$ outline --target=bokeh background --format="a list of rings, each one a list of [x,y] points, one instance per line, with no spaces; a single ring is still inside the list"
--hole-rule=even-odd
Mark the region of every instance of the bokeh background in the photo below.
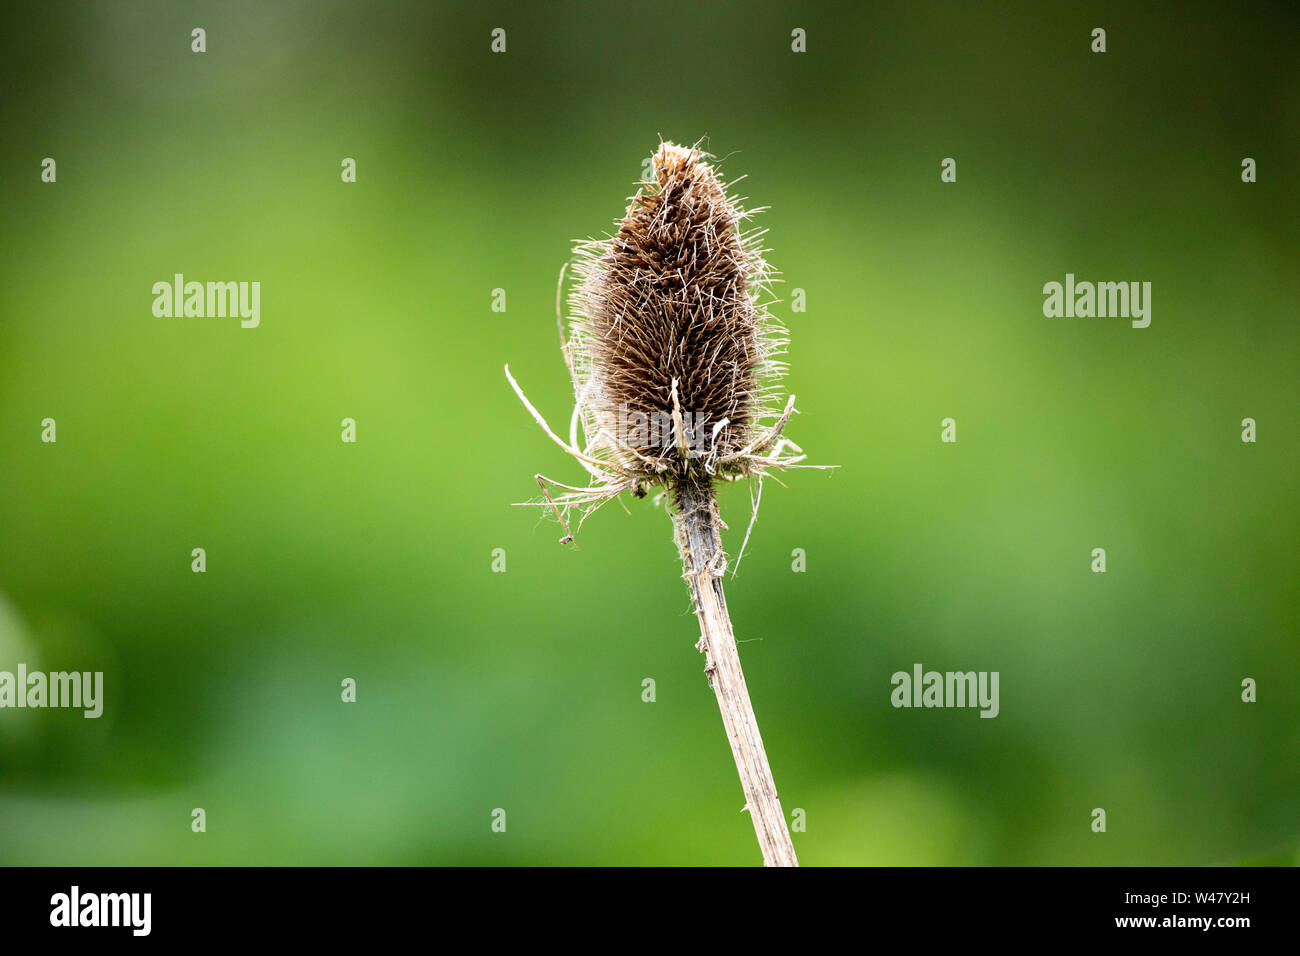
[[[800,397],[792,434],[816,461],[842,466],[767,484],[750,550],[728,593],[751,691],[785,807],[807,815],[795,844],[804,864],[1295,864],[1300,843],[1300,632],[1298,492],[1300,14],[1290,5],[967,4],[150,2],[5,4],[0,32],[0,218],[0,668],[104,670],[106,713],[0,710],[0,862],[12,864],[755,864],[759,857],[701,658],[666,515],[647,500],[603,509],[568,550],[556,524],[511,503],[536,498],[535,471],[574,482],[582,473],[536,429],[505,383],[505,362],[556,426],[572,407],[554,324],[554,281],[573,240],[611,229],[658,138],[704,142],[764,213],[773,265],[808,296],[806,313],[775,307],[792,332],[790,388]],[[891,673],[924,667],[1001,672],[1001,716],[890,707]],[[151,285],[178,272],[197,280],[260,280],[262,322],[153,318]],[[1043,283],[1079,279],[1152,281],[1152,323],[1043,317]],[[738,486],[722,502],[736,551],[750,502]],[[507,54],[489,53],[492,28],[507,29]],[[1108,573],[1090,573],[1092,548],[1107,548]],[[39,182],[43,157],[57,159],[58,183]],[[57,445],[39,442],[44,417],[57,419]],[[358,182],[340,182],[342,157],[358,160]],[[1242,678],[1258,680],[1258,703],[1240,702]],[[1089,52],[1095,26],[1108,30],[1108,53]],[[1244,416],[1259,422],[1256,445],[1239,440]],[[357,419],[358,443],[340,442],[342,418]],[[957,183],[940,183],[942,158],[957,159]],[[1090,831],[1092,808],[1107,809],[1108,833]],[[207,833],[191,833],[191,808],[207,810]],[[340,702],[342,678],[358,681],[357,703]],[[193,27],[207,30],[207,53],[190,53]],[[207,573],[190,572],[193,547],[207,549]],[[938,441],[947,416],[958,421],[957,444]],[[790,52],[793,28],[807,30],[807,54]],[[1258,183],[1240,181],[1245,156],[1258,161]],[[507,312],[490,311],[492,289],[507,289]]]

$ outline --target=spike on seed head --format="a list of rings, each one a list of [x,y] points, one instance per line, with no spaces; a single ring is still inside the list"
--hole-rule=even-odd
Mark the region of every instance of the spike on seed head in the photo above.
[[[653,160],[654,180],[632,197],[626,214],[612,238],[580,242],[576,248],[578,285],[571,297],[570,342],[580,413],[595,457],[610,461],[621,471],[651,485],[669,481],[669,475],[749,473],[743,450],[758,436],[758,421],[773,414],[772,397],[781,366],[775,359],[784,341],[761,299],[770,277],[756,235],[741,230],[748,215],[728,193],[701,150],[662,142]]]

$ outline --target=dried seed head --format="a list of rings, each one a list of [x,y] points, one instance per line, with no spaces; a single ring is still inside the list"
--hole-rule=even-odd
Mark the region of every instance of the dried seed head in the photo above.
[[[748,215],[739,208],[699,149],[662,143],[653,160],[654,181],[642,184],[613,237],[579,243],[576,248],[578,284],[570,298],[570,355],[589,454],[646,484],[670,483],[685,475],[748,474],[754,468],[746,450],[759,436],[759,421],[774,414],[774,387],[783,366],[774,359],[785,343],[764,302],[769,276],[756,233],[742,230]]]
[[[505,374],[522,403],[545,433],[588,472],[592,480],[584,489],[536,474],[544,499],[529,503],[553,509],[569,542],[588,515],[625,491],[640,498],[653,486],[665,486],[683,514],[691,500],[713,508],[713,478],[757,478],[749,529],[756,520],[764,476],[777,469],[835,467],[803,464],[806,454],[782,432],[795,410],[793,394],[777,416],[776,387],[784,370],[782,330],[767,311],[770,275],[758,242],[761,232],[742,228],[749,215],[727,191],[700,150],[662,143],[653,160],[655,180],[641,184],[614,236],[577,243],[575,253],[577,282],[569,298],[568,334],[561,343],[576,394],[568,441],[556,434],[506,367]],[[582,517],[572,529],[567,518],[576,509]]]

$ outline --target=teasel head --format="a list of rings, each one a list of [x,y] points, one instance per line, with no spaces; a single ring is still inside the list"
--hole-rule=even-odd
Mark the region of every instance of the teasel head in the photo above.
[[[755,466],[742,451],[758,437],[761,421],[774,415],[775,390],[784,368],[778,358],[786,344],[779,326],[768,311],[771,276],[760,243],[763,231],[747,227],[750,216],[730,194],[701,150],[662,142],[653,159],[653,176],[632,198],[614,236],[577,243],[575,252],[577,284],[569,299],[570,343],[577,401],[594,457],[611,462],[646,485],[671,484],[681,476],[745,475]]]
[[[613,235],[576,242],[565,318],[560,318],[562,346],[576,399],[568,443],[554,433],[510,376],[521,400],[552,439],[579,461],[595,480],[583,489],[536,477],[561,520],[572,506],[587,513],[625,490],[639,496],[656,487],[675,492],[684,485],[696,486],[763,475],[768,469],[793,467],[806,456],[781,432],[794,409],[792,395],[781,408],[778,390],[784,371],[785,331],[771,314],[773,274],[766,263],[762,231],[749,223],[756,210],[745,210],[701,149],[661,142],[652,160],[653,177],[639,185]],[[565,492],[552,498],[547,485]]]
[[[572,540],[567,515],[576,508],[583,518],[625,490],[638,497],[659,486],[669,499],[675,538],[701,631],[696,647],[706,655],[705,673],[714,690],[758,842],[766,865],[795,866],[797,859],[744,680],[721,581],[728,565],[714,480],[756,478],[750,531],[757,516],[764,475],[771,469],[800,467],[805,456],[782,432],[795,408],[792,394],[778,416],[776,391],[782,372],[783,333],[768,311],[770,274],[756,229],[700,150],[662,142],[653,158],[653,179],[642,183],[613,235],[575,245],[575,283],[568,298],[568,322],[559,317],[562,349],[576,394],[568,441],[555,434],[506,368],[507,377],[525,406],[548,435],[589,472],[593,480],[584,489],[535,475],[544,497]]]

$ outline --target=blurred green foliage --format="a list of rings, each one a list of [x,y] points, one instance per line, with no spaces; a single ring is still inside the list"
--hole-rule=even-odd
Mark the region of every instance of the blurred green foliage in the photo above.
[[[604,4],[205,3],[11,4],[3,10],[0,306],[0,665],[105,671],[107,713],[0,711],[0,863],[756,863],[759,857],[703,667],[666,515],[647,501],[602,510],[567,550],[553,521],[509,504],[535,497],[534,471],[572,482],[582,475],[533,425],[504,382],[505,361],[557,428],[571,407],[553,319],[554,280],[573,240],[611,228],[658,138],[705,142],[764,213],[773,264],[808,296],[805,314],[776,307],[792,333],[790,386],[802,410],[789,431],[815,461],[842,466],[767,485],[750,552],[728,592],[752,695],[785,806],[807,813],[795,843],[804,864],[1112,864],[1295,863],[1300,826],[1297,372],[1297,11],[1231,6],[688,3]],[[1001,714],[891,708],[889,677],[913,665],[1001,672]],[[1112,320],[1043,318],[1041,287],[1065,276],[1154,282],[1150,329]],[[193,279],[261,281],[261,328],[222,319],[154,319],[150,287],[180,271]],[[722,502],[737,549],[750,503],[738,486]],[[940,419],[958,421],[958,444],[939,443]],[[489,30],[507,29],[508,53],[489,53]],[[58,444],[39,443],[42,418],[57,419]],[[358,160],[357,184],[339,182],[342,157]],[[358,703],[339,702],[341,678],[357,679]],[[1240,182],[1242,157],[1257,159],[1259,183]],[[1089,32],[1107,28],[1108,53],[1090,53]],[[190,808],[207,810],[208,833],[190,832]],[[1260,682],[1257,704],[1238,699],[1245,676]],[[57,184],[39,182],[44,156],[57,158]],[[940,183],[941,158],[957,159],[957,183]],[[338,440],[343,417],[358,421],[356,445]],[[1258,443],[1238,440],[1245,416],[1258,420]],[[207,53],[190,53],[192,27],[207,30]],[[789,51],[793,27],[807,30],[808,53]],[[1090,574],[1090,549],[1101,546],[1110,569]],[[1094,806],[1108,811],[1106,835],[1089,830]],[[202,546],[209,570],[191,574],[190,549]],[[495,807],[508,810],[506,834],[488,828]],[[492,289],[507,289],[507,312],[490,312]],[[505,548],[508,572],[491,573],[492,549]],[[791,573],[792,549],[806,549],[807,573]]]

